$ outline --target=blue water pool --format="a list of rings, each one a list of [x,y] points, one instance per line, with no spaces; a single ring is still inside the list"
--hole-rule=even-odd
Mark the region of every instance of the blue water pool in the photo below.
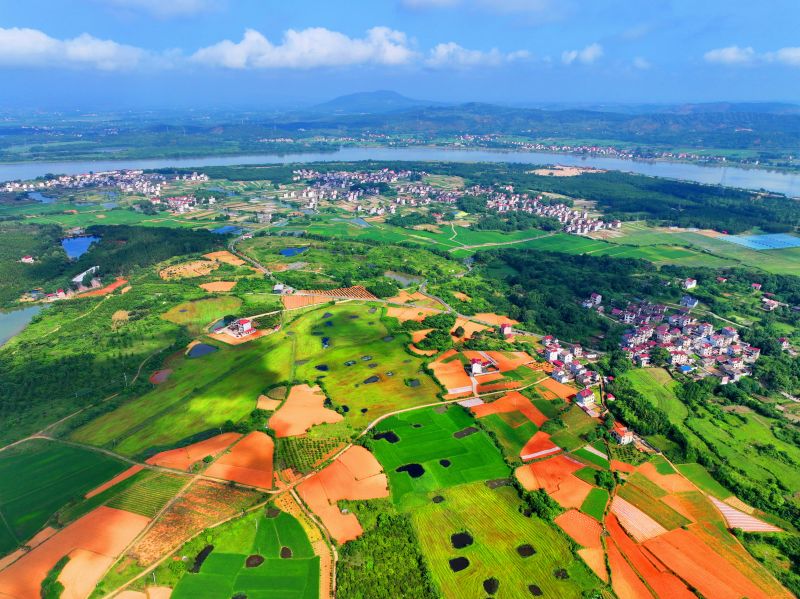
[[[784,249],[796,247],[800,247],[800,237],[787,234],[764,234],[760,235],[721,235],[717,239],[749,248],[755,250],[765,250]]]
[[[292,257],[303,253],[309,249],[306,245],[306,247],[295,247],[280,249],[279,254],[285,257]]]

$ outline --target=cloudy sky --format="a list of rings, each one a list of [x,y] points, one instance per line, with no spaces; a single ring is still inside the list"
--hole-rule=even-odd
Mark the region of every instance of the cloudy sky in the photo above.
[[[224,107],[269,108],[316,103],[344,93],[388,88],[416,98],[455,101],[488,101],[509,103],[570,102],[800,101],[800,2],[793,0],[545,0],[163,0],[0,0],[0,108]]]

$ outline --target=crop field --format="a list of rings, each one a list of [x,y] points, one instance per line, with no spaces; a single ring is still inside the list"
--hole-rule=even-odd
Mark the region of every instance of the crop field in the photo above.
[[[566,539],[550,524],[535,517],[527,518],[519,512],[520,502],[514,490],[509,487],[489,488],[481,481],[449,488],[437,493],[445,500],[436,504],[428,498],[427,503],[411,511],[411,517],[427,562],[437,585],[445,597],[484,598],[488,594],[483,585],[488,578],[496,578],[499,583],[498,597],[524,597],[532,595],[531,586],[537,586],[545,597],[580,597],[582,592],[597,587],[599,583],[580,560],[574,556]],[[467,532],[471,541],[466,547],[456,548],[450,535]],[[465,569],[454,573],[449,560],[463,557],[469,562]],[[520,551],[527,545],[535,552],[524,558]]]
[[[691,523],[690,521],[659,499],[667,494],[651,483],[647,485],[645,480],[638,478],[632,481],[636,475],[632,475],[629,479],[618,491],[618,495],[638,508],[669,531]],[[654,489],[658,489],[659,493]]]
[[[667,371],[661,368],[643,368],[639,369],[631,369],[623,374],[622,378],[629,380],[637,390],[649,401],[665,412],[673,423],[681,423],[688,415],[688,409],[676,396],[674,390],[678,385],[671,377]]]
[[[344,438],[317,438],[306,436],[290,437],[276,439],[277,452],[275,461],[280,462],[281,468],[291,468],[302,474],[309,472],[325,457],[344,445]]]
[[[237,315],[242,302],[239,298],[228,296],[220,296],[200,299],[179,304],[163,314],[162,318],[174,323],[186,326],[190,333],[194,335],[201,334],[206,326],[227,315]]]
[[[571,451],[583,446],[586,442],[581,439],[581,435],[585,434],[598,424],[576,405],[572,405],[562,416],[565,425],[563,429],[559,430],[551,435],[551,440],[558,445],[567,451]]]
[[[482,417],[480,420],[488,429],[494,432],[504,451],[510,458],[518,458],[522,449],[525,445],[538,430],[538,427],[519,412],[492,414]],[[516,422],[513,417],[516,415],[521,416],[521,421]]]
[[[580,458],[601,468],[605,469],[609,469],[609,461],[584,448],[579,448],[572,453]]]
[[[0,453],[0,556],[25,542],[44,526],[48,519],[66,504],[81,497],[87,492],[126,469],[127,465],[117,459],[89,450],[45,440],[34,439]]]
[[[204,560],[197,573],[185,573],[177,583],[172,594],[173,599],[215,599],[240,595],[255,599],[319,599],[320,572],[319,558],[314,555],[311,545],[299,522],[287,513],[278,511],[274,518],[259,512],[231,522],[211,531],[213,538],[213,549]]]
[[[496,448],[485,433],[477,429],[471,416],[464,408],[453,406],[447,409],[432,408],[394,416],[381,422],[375,429],[378,434],[392,432],[398,439],[393,443],[387,438],[372,440],[371,448],[389,477],[391,496],[396,505],[407,509],[426,503],[425,493],[469,482],[490,480],[509,477],[509,471]],[[411,466],[411,471],[397,469]],[[454,437],[455,433],[461,433],[460,438]]]
[[[152,518],[158,513],[186,482],[185,478],[169,474],[160,473],[152,476],[143,477],[117,494],[105,504],[109,507],[125,510]]]
[[[733,494],[715,480],[712,476],[702,465],[695,463],[689,463],[687,464],[680,464],[676,466],[679,472],[703,491],[711,495],[720,499],[725,499]]]
[[[605,489],[593,488],[582,504],[581,511],[591,516],[597,520],[602,521],[605,509],[609,499],[609,494]]]

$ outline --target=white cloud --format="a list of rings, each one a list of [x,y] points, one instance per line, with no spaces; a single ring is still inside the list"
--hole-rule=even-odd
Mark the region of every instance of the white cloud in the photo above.
[[[114,8],[127,9],[133,11],[140,11],[161,18],[166,18],[186,16],[190,16],[210,11],[215,8],[218,4],[216,0],[96,0],[94,1]]]
[[[751,64],[756,57],[756,53],[752,47],[730,46],[711,50],[704,54],[705,61],[714,64],[737,65]]]
[[[279,45],[274,44],[259,32],[251,29],[246,30],[242,40],[238,43],[226,40],[197,51],[192,57],[195,62],[235,69],[256,68],[308,68],[370,64],[399,65],[411,62],[415,57],[415,52],[410,49],[404,33],[384,27],[375,27],[369,30],[364,38],[351,38],[344,34],[324,28],[317,27],[297,31],[288,29]]]
[[[0,65],[15,67],[60,66],[78,66],[96,68],[102,70],[121,70],[134,68],[148,56],[144,50],[131,46],[123,45],[110,40],[102,40],[85,33],[75,38],[62,40],[51,37],[41,31],[27,28],[0,28]]]
[[[604,52],[603,47],[597,43],[593,43],[580,50],[570,50],[562,52],[562,62],[567,65],[571,65],[575,62],[579,62],[583,64],[591,64],[601,58]]]
[[[439,44],[431,49],[428,57],[425,62],[428,66],[435,68],[452,67],[497,66],[509,62],[529,59],[531,56],[529,52],[522,50],[505,54],[494,48],[487,52],[467,49],[453,42]]]
[[[791,66],[800,66],[800,47],[785,47],[772,54],[768,55],[770,59]]]
[[[651,63],[646,59],[642,57],[636,57],[633,61],[633,65],[636,69],[643,70],[647,70],[651,68]]]

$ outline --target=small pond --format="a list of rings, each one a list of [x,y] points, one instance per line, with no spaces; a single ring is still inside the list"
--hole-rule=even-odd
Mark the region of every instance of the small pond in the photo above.
[[[310,248],[307,246],[303,247],[296,247],[284,248],[278,251],[280,255],[286,257],[292,257],[306,252]]]
[[[87,252],[93,243],[100,241],[100,237],[94,236],[80,236],[61,239],[61,244],[67,255],[71,259],[77,259]]]
[[[401,284],[403,287],[407,287],[413,284],[417,284],[423,281],[423,277],[401,272],[388,270],[384,272],[384,276],[394,280]]]
[[[29,198],[39,202],[43,204],[50,204],[55,203],[56,199],[52,197],[45,195],[38,191],[27,192],[28,199]]]
[[[187,354],[189,358],[195,358],[204,356],[218,351],[218,348],[208,344],[202,343],[198,343],[191,348]]]
[[[41,306],[30,306],[30,307],[14,310],[7,312],[0,312],[0,347],[12,338],[26,328],[34,316],[40,312],[42,308]]]

